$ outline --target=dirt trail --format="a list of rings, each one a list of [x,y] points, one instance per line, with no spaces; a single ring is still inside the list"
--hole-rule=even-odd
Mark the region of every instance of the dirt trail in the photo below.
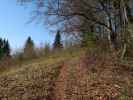
[[[79,88],[80,85],[82,88],[81,84],[84,85],[87,83],[85,82],[87,79],[86,80],[87,70],[84,66],[85,63],[81,60],[80,61],[74,60],[76,61],[69,61],[66,65],[66,63],[62,65],[62,68],[61,68],[59,76],[56,82],[55,83],[54,93],[53,100],[80,100],[78,99],[77,99],[77,95],[82,93],[85,88],[83,89]]]
[[[61,69],[60,72],[59,76],[58,77],[56,82],[55,83],[54,92],[53,90],[54,93],[53,100],[66,100],[64,99],[65,97],[65,87],[67,80],[68,76],[67,78],[67,66],[64,65],[66,64],[63,64]]]

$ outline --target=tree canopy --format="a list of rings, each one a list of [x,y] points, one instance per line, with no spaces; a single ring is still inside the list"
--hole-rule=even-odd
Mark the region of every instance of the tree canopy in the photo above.
[[[72,34],[72,32],[74,36],[84,36],[81,34],[88,33],[94,34],[100,39],[106,39],[109,43],[111,48],[113,48],[116,50],[123,48],[125,48],[128,40],[127,36],[129,32],[127,31],[128,26],[132,21],[133,15],[132,17],[133,4],[132,0],[18,0],[22,3],[33,4],[35,4],[35,8],[34,10],[35,14],[33,18],[38,17],[44,19],[45,23],[49,25],[56,25],[56,27],[62,31],[68,34]]]

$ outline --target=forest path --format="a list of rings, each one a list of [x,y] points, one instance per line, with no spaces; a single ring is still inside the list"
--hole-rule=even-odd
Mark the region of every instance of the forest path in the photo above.
[[[83,94],[85,94],[87,82],[86,83],[87,79],[87,68],[85,68],[85,64],[84,60],[83,62],[84,58],[79,58],[81,59],[76,60],[78,59],[73,60],[63,64],[56,82],[55,83],[55,87],[53,93],[54,94],[53,99],[54,100],[80,100],[82,100],[77,98],[82,98],[78,95]],[[85,100],[87,100],[86,98]]]

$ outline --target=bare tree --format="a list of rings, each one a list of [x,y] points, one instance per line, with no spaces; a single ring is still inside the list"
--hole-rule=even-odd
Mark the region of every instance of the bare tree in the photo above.
[[[97,26],[101,28],[101,31],[103,31],[105,30],[107,34],[107,37],[111,44],[116,50],[118,47],[118,40],[122,39],[120,38],[123,32],[123,26],[126,27],[128,22],[126,6],[130,0],[18,0],[22,3],[24,3],[35,2],[32,4],[36,4],[35,12],[35,16],[33,17],[43,16],[40,18],[43,18],[46,24],[47,23],[49,25],[57,25],[53,28],[57,27],[64,32],[68,33],[72,33],[77,34],[82,33],[85,31],[89,32],[90,30],[95,32],[96,30],[97,32]],[[101,34],[105,35],[104,32],[99,32]]]

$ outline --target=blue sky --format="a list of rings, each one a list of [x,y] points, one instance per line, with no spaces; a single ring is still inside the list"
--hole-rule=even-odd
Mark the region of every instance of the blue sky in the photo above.
[[[37,46],[39,46],[41,42],[42,43],[49,42],[51,43],[53,39],[53,34],[49,34],[49,32],[42,24],[38,24],[33,22],[34,23],[27,24],[27,23],[30,19],[30,13],[32,10],[32,9],[22,6],[20,6],[16,1],[18,0],[1,0],[0,7],[0,37],[8,39],[10,43],[12,49],[14,50],[20,48],[22,48],[28,36],[31,36]]]

